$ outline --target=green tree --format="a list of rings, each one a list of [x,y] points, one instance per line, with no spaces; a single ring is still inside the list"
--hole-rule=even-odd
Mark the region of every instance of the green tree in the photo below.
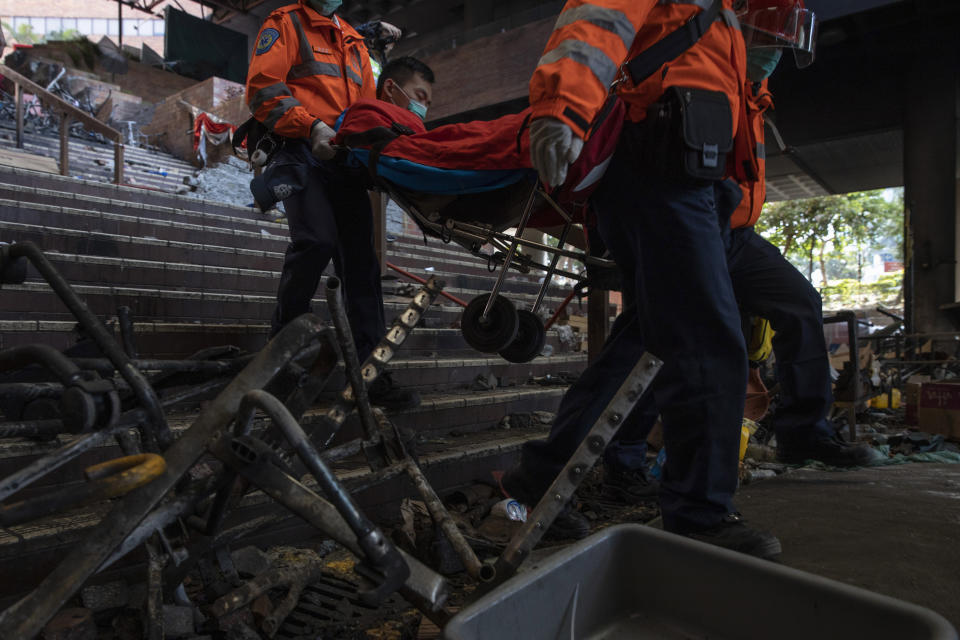
[[[781,249],[784,255],[812,281],[815,271],[819,270],[823,288],[829,287],[834,280],[854,277],[857,284],[862,283],[865,265],[878,253],[889,253],[902,260],[902,238],[903,208],[902,189],[859,192],[767,204],[757,226],[758,232]]]
[[[41,44],[44,40],[44,36],[34,33],[32,25],[25,23],[21,24],[16,30],[9,23],[3,22],[2,25],[8,32],[13,40],[21,44]]]

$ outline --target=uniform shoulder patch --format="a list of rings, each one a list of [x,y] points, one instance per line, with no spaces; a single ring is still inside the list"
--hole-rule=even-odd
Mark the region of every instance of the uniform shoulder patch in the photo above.
[[[279,38],[280,34],[278,30],[273,28],[267,28],[261,32],[258,38],[255,54],[260,55],[267,52]]]

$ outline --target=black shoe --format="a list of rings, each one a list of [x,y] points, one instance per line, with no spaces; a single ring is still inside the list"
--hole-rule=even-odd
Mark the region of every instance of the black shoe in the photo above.
[[[602,494],[631,505],[639,504],[657,500],[660,487],[659,482],[652,478],[649,478],[643,470],[626,470],[622,472],[604,464],[601,486]]]
[[[546,532],[544,537],[553,540],[579,540],[587,537],[590,533],[590,525],[589,520],[575,509],[569,502],[556,518],[550,527]]]
[[[815,460],[832,466],[843,467],[869,466],[882,458],[882,454],[868,445],[847,443],[838,434],[831,437],[820,437],[812,441],[798,445],[790,443],[778,443],[777,457],[782,462],[790,464],[802,464],[809,460]]]
[[[780,542],[774,535],[768,532],[755,530],[747,526],[739,513],[731,513],[724,517],[722,521],[714,526],[685,534],[686,536],[696,540],[742,553],[763,559],[772,559],[780,555],[782,549]]]
[[[586,517],[575,510],[569,502],[556,518],[551,526],[545,533],[544,537],[555,540],[562,539],[567,540],[572,539],[579,540],[590,534],[590,524]],[[520,466],[518,465],[506,471],[500,479],[500,489],[503,494],[525,504],[529,516],[543,495],[530,489]]]
[[[393,380],[390,372],[382,372],[367,390],[371,404],[393,411],[416,408],[420,405],[421,400],[419,394],[416,390],[398,387]]]

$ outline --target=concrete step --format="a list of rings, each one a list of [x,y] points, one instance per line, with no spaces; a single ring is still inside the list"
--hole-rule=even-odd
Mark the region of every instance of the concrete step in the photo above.
[[[81,209],[11,200],[0,200],[0,215],[4,220],[56,228],[66,228],[78,230],[194,243],[241,247],[266,251],[284,251],[288,243],[286,232],[275,225],[269,229],[264,227],[255,231],[246,229],[196,224],[131,215],[117,214],[84,205]]]
[[[32,241],[44,250],[70,254],[114,257],[123,259],[148,260],[163,262],[188,263],[201,266],[278,270],[282,267],[283,253],[231,246],[167,240],[94,231],[85,231],[61,227],[47,227],[4,220],[0,212],[0,240],[8,242],[15,241]]]
[[[172,193],[183,184],[183,178],[196,171],[193,166],[165,153],[150,151],[128,146],[124,155],[124,180],[126,184],[135,185],[162,190]],[[70,154],[69,176],[103,182],[112,182],[114,177],[114,153],[112,144],[105,144],[71,138],[69,142]],[[59,137],[25,132],[23,151],[59,160]],[[7,129],[0,131],[0,145],[12,147],[14,143],[14,132]]]
[[[137,260],[140,267],[147,268],[143,261],[153,261],[175,265],[198,265],[206,267],[263,270],[278,274],[282,266],[282,253],[287,244],[287,239],[264,229],[257,232],[240,229],[223,229],[197,225],[179,224],[99,211],[4,200],[0,200],[0,241],[33,241],[46,250],[75,255],[102,256],[124,260]],[[445,280],[449,288],[487,293],[497,278],[464,253],[463,260],[448,260],[442,263],[411,254],[388,253],[387,260],[410,272],[426,277],[437,275]],[[505,292],[535,296],[541,286],[533,279],[512,273],[503,286]],[[199,286],[197,278],[182,282],[172,278],[152,279],[139,274],[127,283],[173,286]],[[80,280],[86,282],[111,282],[116,280],[98,273]],[[551,286],[548,295],[561,298],[567,294],[560,286]],[[228,283],[203,285],[222,290],[233,290]],[[239,283],[234,290],[251,290]],[[254,291],[264,290],[254,285]]]
[[[159,190],[127,185],[118,185],[90,180],[86,180],[5,166],[0,166],[0,178],[6,183],[29,187],[74,193],[78,195],[122,200],[149,206],[156,206],[192,210],[257,221],[264,220],[273,221],[248,207],[239,207],[225,203],[214,202],[175,194],[172,189],[167,192]]]
[[[248,352],[256,352],[266,343],[270,324],[238,324],[191,322],[174,323],[137,321],[134,325],[135,339],[138,352],[142,357],[177,359],[183,358],[207,347],[232,345]],[[60,350],[65,350],[76,343],[75,322],[71,320],[20,320],[0,320],[0,349],[36,343],[49,345]],[[464,340],[459,328],[433,328],[419,327],[404,342],[402,356],[416,358],[441,356],[451,359],[480,356]],[[561,344],[556,329],[547,332],[547,342],[556,354],[570,353],[570,345]]]
[[[270,322],[275,304],[275,295],[254,293],[244,294],[182,289],[164,289],[149,287],[76,284],[73,288],[80,297],[84,299],[93,312],[103,318],[113,316],[121,305],[130,307],[134,317],[143,321],[162,322],[218,322],[248,324],[260,324]],[[20,285],[6,285],[0,298],[0,320],[70,320],[72,316],[45,282],[29,281]],[[459,320],[463,308],[442,299],[424,318],[424,327],[449,327]],[[407,301],[401,298],[386,299],[384,304],[385,316],[389,321],[407,307]],[[507,294],[508,298],[519,308],[532,303],[532,296]],[[451,289],[449,293],[468,298],[478,296],[482,291]],[[325,301],[315,298],[313,309],[322,317],[326,316]],[[548,309],[556,306],[560,299],[552,298],[546,301]]]
[[[0,199],[37,204],[64,207],[69,210],[84,209],[145,218],[150,218],[172,222],[230,229],[244,229],[250,231],[258,231],[262,228],[275,235],[287,236],[287,225],[265,217],[259,219],[208,212],[195,207],[200,201],[195,200],[182,203],[182,207],[167,206],[159,204],[146,204],[123,198],[98,196],[55,189],[25,186],[3,180],[8,177],[0,174]],[[70,185],[57,185],[65,188]]]

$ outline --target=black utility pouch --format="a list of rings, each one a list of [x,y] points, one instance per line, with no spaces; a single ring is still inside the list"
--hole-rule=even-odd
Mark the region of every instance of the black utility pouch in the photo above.
[[[721,92],[673,86],[669,88],[661,99],[648,108],[642,147],[640,154],[646,169],[657,176],[676,180],[715,181],[726,177],[726,157],[733,147],[732,114],[727,96]]]

